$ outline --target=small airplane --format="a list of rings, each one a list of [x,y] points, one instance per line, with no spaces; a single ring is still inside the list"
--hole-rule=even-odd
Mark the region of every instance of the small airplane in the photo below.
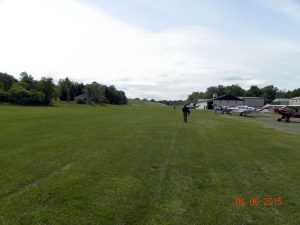
[[[227,106],[216,106],[214,109],[215,113],[220,112],[221,112],[221,114],[227,113],[225,114],[230,114],[230,109],[229,108],[231,107]]]
[[[247,114],[254,113],[266,113],[271,112],[267,109],[269,108],[264,107],[261,109],[257,109],[253,107],[245,106],[247,105],[241,105],[243,106],[231,107],[229,108],[230,112],[230,114],[235,113],[236,113],[240,114],[240,116],[247,116]]]
[[[241,116],[246,116],[251,113],[261,113],[259,114],[265,113],[269,113],[270,111],[269,107],[267,105],[260,109],[257,109],[253,107],[250,107],[246,105],[242,105],[240,106],[233,107],[227,106],[219,106],[215,107],[215,113],[220,112],[223,114],[225,113],[230,115],[230,116],[234,113],[236,113],[240,115]]]
[[[285,122],[290,122],[290,118],[300,118],[300,105],[284,105],[286,106],[278,107],[274,107],[274,112],[281,115],[281,118],[278,118],[277,121],[280,122],[283,120],[287,121]]]

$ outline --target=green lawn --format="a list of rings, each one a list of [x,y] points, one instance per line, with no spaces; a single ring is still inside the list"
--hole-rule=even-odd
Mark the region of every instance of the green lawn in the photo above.
[[[214,114],[210,112],[193,111],[188,123],[183,123],[180,110],[174,110],[170,107],[156,104],[145,104],[126,106],[91,106],[70,104],[51,107],[27,107],[0,105],[0,225],[36,224],[81,225],[111,224],[116,225],[175,225],[212,224],[229,225],[264,224],[262,225],[285,224],[300,225],[300,135],[287,133],[270,128],[266,128],[249,120],[236,119]],[[258,197],[263,204],[263,197],[281,197],[284,201],[282,206],[237,206],[234,200],[239,197]]]

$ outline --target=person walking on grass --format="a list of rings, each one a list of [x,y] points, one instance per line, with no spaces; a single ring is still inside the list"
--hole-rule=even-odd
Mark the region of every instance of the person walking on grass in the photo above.
[[[190,111],[188,107],[186,106],[188,105],[184,105],[182,109],[184,120],[184,122],[187,122],[188,115],[190,114]]]

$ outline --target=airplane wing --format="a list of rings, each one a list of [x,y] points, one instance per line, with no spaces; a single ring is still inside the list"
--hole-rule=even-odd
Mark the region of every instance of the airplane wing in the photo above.
[[[300,105],[287,105],[289,106],[285,106],[288,107],[295,109],[300,109]]]
[[[261,109],[267,109],[265,108],[269,109],[278,108],[286,107],[288,105],[275,105],[267,104]]]
[[[290,112],[296,114],[300,114],[300,105],[290,105],[283,108],[284,109],[285,109]]]

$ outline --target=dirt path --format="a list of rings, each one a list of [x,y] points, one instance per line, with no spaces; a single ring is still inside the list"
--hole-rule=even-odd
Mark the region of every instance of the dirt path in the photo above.
[[[280,117],[276,114],[270,114],[268,115],[256,115],[245,117],[235,116],[229,117],[228,115],[229,118],[238,119],[245,121],[252,121],[261,125],[265,127],[272,128],[276,129],[277,130],[285,131],[291,133],[295,133],[300,134],[300,119],[291,118],[291,122],[288,123],[284,121],[280,122],[279,122],[276,120]]]

